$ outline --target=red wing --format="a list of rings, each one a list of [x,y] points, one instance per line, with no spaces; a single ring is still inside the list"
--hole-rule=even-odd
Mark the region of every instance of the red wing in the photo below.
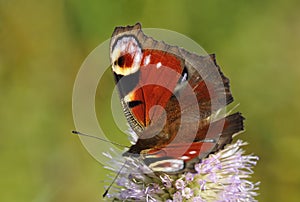
[[[170,158],[182,160],[187,161],[191,160],[197,157],[202,158],[202,157],[207,155],[212,150],[216,143],[212,142],[193,142],[191,143],[170,144],[163,148],[159,149],[149,149],[145,157],[148,158],[155,158],[159,159],[162,158],[162,159],[167,157]]]
[[[135,89],[131,92],[130,97],[130,102],[137,102],[141,103],[131,108],[131,112],[138,122],[142,123],[143,126],[146,127],[160,118],[163,112],[173,93],[172,93],[181,75],[182,69],[181,64],[181,60],[174,55],[169,53],[158,50],[144,50],[143,54],[142,65],[140,68],[139,82]],[[163,108],[155,108],[155,111],[152,111],[151,118],[149,112],[151,108],[157,104]]]
[[[202,139],[202,141],[194,142],[191,143],[187,142],[171,143],[162,148],[149,149],[144,151],[144,161],[153,171],[170,172],[175,172],[184,170],[192,172],[194,171],[194,163],[199,161],[199,159],[205,158],[207,155],[218,150],[222,148],[232,140],[232,135],[243,130],[243,117],[238,113],[230,115],[222,120],[216,121],[211,124],[212,129],[208,135],[207,134],[208,128],[201,129],[198,133],[198,137]],[[220,134],[219,129],[216,129],[223,126],[223,129]],[[131,148],[132,149],[138,145],[138,143]]]
[[[184,159],[180,158],[183,160],[190,160],[196,156],[205,157],[204,155],[219,149],[223,147],[227,144],[231,142],[232,138],[232,135],[237,133],[243,130],[243,122],[244,118],[242,117],[240,113],[235,113],[224,118],[220,120],[214,122],[209,125],[207,125],[203,128],[198,131],[196,138],[194,138],[194,142],[190,141],[188,137],[183,137],[186,139],[180,139],[176,142],[172,142],[164,147],[162,148],[152,149],[148,150],[147,154],[154,154],[160,156],[170,156],[175,158],[180,157],[186,156],[191,158]],[[191,151],[197,151],[195,152]]]
[[[127,120],[134,131],[140,136],[144,129],[160,119],[163,114],[164,110],[172,95],[183,70],[184,65],[182,60],[179,56],[179,51],[177,47],[168,45],[163,42],[159,42],[143,34],[141,26],[138,22],[135,26],[117,27],[113,33],[110,45],[110,55],[115,78],[121,97],[121,101]],[[162,106],[161,107],[155,108],[150,115],[150,110],[154,105]]]
[[[196,159],[200,159],[207,155],[211,151],[215,144],[216,143],[202,142],[194,142],[190,144],[186,143],[180,144],[170,144],[164,148],[158,149],[151,149],[147,151],[144,155],[144,160],[145,164],[149,166],[153,171],[158,172],[168,172],[166,173],[175,172],[181,172],[184,170],[192,172],[194,171],[194,164],[192,160]]]

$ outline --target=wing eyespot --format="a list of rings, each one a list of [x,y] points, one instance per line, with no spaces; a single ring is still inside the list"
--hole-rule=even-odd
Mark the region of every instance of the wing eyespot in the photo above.
[[[117,61],[116,61],[118,66],[121,67],[123,67],[125,63],[125,56],[120,56]]]

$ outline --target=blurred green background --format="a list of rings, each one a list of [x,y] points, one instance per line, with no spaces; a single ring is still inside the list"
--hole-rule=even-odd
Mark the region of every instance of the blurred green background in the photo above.
[[[296,0],[278,1],[279,0],[253,1],[246,0],[234,1],[211,0],[207,1],[158,1],[122,0],[114,1],[46,0],[42,1],[32,0],[23,1],[9,0],[0,0],[0,131],[1,135],[0,146],[0,201],[32,201],[36,202],[59,201],[101,201],[105,172],[101,165],[89,155],[77,137],[70,135],[73,126],[71,101],[73,85],[77,72],[86,56],[99,44],[109,38],[115,26],[133,24],[138,21],[145,27],[165,28],[184,34],[202,45],[207,52],[216,53],[218,61],[224,72],[231,80],[232,90],[236,103],[240,103],[239,109],[246,118],[246,132],[239,137],[249,142],[246,151],[260,155],[260,160],[255,170],[253,181],[261,181],[259,201],[300,201],[300,133],[299,129],[300,99],[299,83],[300,77],[300,2]],[[114,141],[118,140],[117,133],[112,125],[106,125]],[[108,77],[101,82],[110,90],[113,86],[112,77]],[[104,102],[111,102],[108,90],[107,95],[98,98]]]

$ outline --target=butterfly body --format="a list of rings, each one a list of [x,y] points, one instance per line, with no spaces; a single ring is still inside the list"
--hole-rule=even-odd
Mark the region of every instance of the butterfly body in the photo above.
[[[233,101],[229,88],[229,81],[222,73],[216,63],[214,55],[199,56],[176,46],[171,46],[146,36],[141,30],[141,26],[138,22],[135,26],[117,27],[113,33],[110,50],[112,68],[119,91],[122,106],[126,117],[131,127],[139,137],[137,141],[124,155],[129,156],[141,156],[147,165],[154,171],[171,172],[180,172],[188,169],[193,171],[193,163],[220,149],[230,142],[233,134],[243,130],[243,118],[239,112],[216,120],[211,116]]]

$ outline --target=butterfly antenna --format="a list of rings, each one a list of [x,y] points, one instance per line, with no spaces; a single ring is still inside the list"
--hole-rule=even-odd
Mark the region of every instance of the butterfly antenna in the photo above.
[[[121,144],[110,141],[106,139],[91,135],[90,135],[83,133],[82,133],[78,131],[73,130],[72,133],[76,135],[84,136],[100,140],[106,142],[119,146],[126,148],[130,148],[129,147]]]
[[[122,147],[129,148],[129,147],[118,143],[112,142],[103,138],[98,137],[96,136],[90,135],[73,130],[72,133],[76,135],[79,135],[88,137],[100,140],[102,141],[111,143]],[[128,160],[126,160],[122,165],[122,167],[121,167],[111,183],[110,184],[106,190],[103,195],[103,198],[105,198],[112,186],[115,182],[116,180],[119,176],[122,170],[126,164]]]
[[[122,167],[121,167],[116,175],[113,180],[108,187],[102,196],[104,197],[102,198],[105,198],[112,186],[115,182],[116,180],[119,176],[122,170],[126,164],[127,163],[127,159],[123,164]]]

